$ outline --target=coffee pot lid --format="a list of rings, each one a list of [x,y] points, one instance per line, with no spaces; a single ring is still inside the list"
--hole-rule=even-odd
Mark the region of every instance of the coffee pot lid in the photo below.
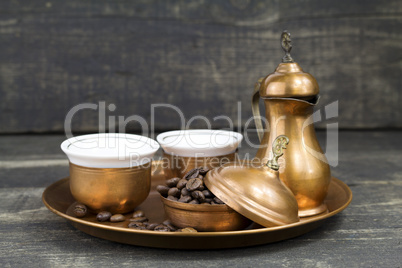
[[[268,227],[289,224],[299,221],[298,212],[298,204],[292,192],[279,178],[279,166],[277,160],[281,156],[289,141],[286,136],[282,135],[275,139],[273,146],[274,158],[265,165],[254,167],[253,161],[234,162],[228,163],[207,173],[204,181],[209,190],[216,196],[237,212],[263,226]]]
[[[260,88],[260,97],[265,98],[277,97],[280,98],[294,98],[309,99],[319,94],[319,87],[315,78],[310,74],[303,71],[299,64],[294,61],[290,54],[292,48],[290,34],[288,31],[284,31],[281,36],[281,45],[285,53],[281,63],[279,64],[274,73],[270,74],[263,79]]]

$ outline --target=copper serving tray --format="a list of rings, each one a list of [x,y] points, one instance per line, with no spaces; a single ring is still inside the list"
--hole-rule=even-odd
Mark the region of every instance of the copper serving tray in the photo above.
[[[230,248],[250,246],[275,242],[298,236],[308,232],[318,227],[323,224],[325,220],[337,214],[346,208],[350,203],[352,199],[352,193],[348,186],[336,178],[332,178],[329,188],[329,192],[325,201],[328,207],[328,212],[315,216],[304,218],[298,223],[275,227],[265,228],[254,225],[245,230],[225,232],[203,232],[195,233],[161,232],[138,230],[126,228],[128,222],[116,223],[100,223],[96,221],[95,215],[90,214],[83,218],[76,218],[71,211],[75,201],[70,192],[69,185],[69,178],[64,178],[54,183],[45,189],[42,199],[48,209],[58,215],[69,220],[74,227],[90,235],[112,241],[134,245],[160,248],[183,249],[207,249]],[[147,217],[153,222],[162,222],[165,218],[163,207],[159,194],[155,189],[156,185],[163,184],[165,179],[159,162],[155,161],[153,165],[152,176],[152,186],[151,191],[145,202],[141,204],[138,208],[144,211]]]

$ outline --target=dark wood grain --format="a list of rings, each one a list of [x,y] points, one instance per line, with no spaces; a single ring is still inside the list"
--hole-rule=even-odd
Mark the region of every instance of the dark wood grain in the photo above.
[[[281,30],[288,29],[292,34],[293,46],[292,55],[301,66],[317,78],[322,96],[320,107],[339,100],[339,117],[335,119],[341,128],[402,128],[401,88],[402,20],[402,3],[396,0],[386,1],[317,1],[248,1],[244,0],[220,1],[61,1],[18,0],[0,2],[0,133],[47,132],[63,132],[66,113],[77,104],[104,101],[117,107],[114,112],[108,112],[107,116],[122,116],[141,115],[150,125],[151,119],[151,103],[169,103],[180,108],[188,121],[193,115],[202,115],[211,120],[218,115],[226,115],[236,120],[234,125],[241,128],[251,115],[250,99],[253,85],[258,78],[272,72],[283,56],[279,42]],[[98,131],[98,111],[87,110],[79,113],[73,119],[74,131],[89,132]],[[155,114],[155,127],[160,130],[179,128],[179,115],[172,110],[159,108]],[[131,122],[127,129],[138,132],[140,125]],[[237,102],[241,102],[241,121],[237,121]],[[215,121],[212,127],[227,127],[224,121]],[[192,127],[206,127],[201,121],[195,121]],[[324,128],[327,122],[320,122],[317,127]]]
[[[222,267],[399,267],[401,263],[402,217],[402,179],[400,169],[402,145],[400,131],[386,132],[341,132],[339,143],[339,163],[337,167],[332,167],[332,174],[349,185],[353,192],[353,200],[349,207],[341,213],[327,220],[323,226],[316,230],[296,238],[272,244],[240,249],[200,251],[187,251],[154,249],[120,244],[96,238],[74,229],[65,219],[59,217],[47,210],[41,200],[41,196],[46,186],[68,175],[68,168],[66,158],[58,148],[63,136],[0,136],[0,152],[10,152],[0,155],[0,262],[2,267],[106,267],[116,266],[153,267],[203,267],[207,266]],[[240,153],[243,157],[248,153],[254,155],[257,151],[243,143]],[[318,132],[320,143],[325,144],[325,132]],[[258,139],[254,134],[251,139]]]

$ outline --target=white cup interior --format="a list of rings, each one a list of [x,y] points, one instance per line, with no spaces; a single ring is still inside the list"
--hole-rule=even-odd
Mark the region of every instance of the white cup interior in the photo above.
[[[182,156],[191,157],[208,157],[226,155],[234,152],[237,148],[242,140],[243,136],[239,133],[230,131],[218,130],[179,130],[177,131],[171,131],[162,133],[156,137],[158,141],[166,153]]]

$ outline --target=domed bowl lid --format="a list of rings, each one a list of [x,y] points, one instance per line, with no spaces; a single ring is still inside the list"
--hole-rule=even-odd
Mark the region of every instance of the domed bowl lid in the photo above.
[[[265,227],[269,227],[294,223],[299,221],[298,212],[298,204],[292,192],[280,180],[278,176],[278,171],[275,171],[266,166],[253,167],[253,162],[244,161],[243,163],[236,162],[228,163],[207,173],[204,181],[209,190],[233,209],[244,216]]]

